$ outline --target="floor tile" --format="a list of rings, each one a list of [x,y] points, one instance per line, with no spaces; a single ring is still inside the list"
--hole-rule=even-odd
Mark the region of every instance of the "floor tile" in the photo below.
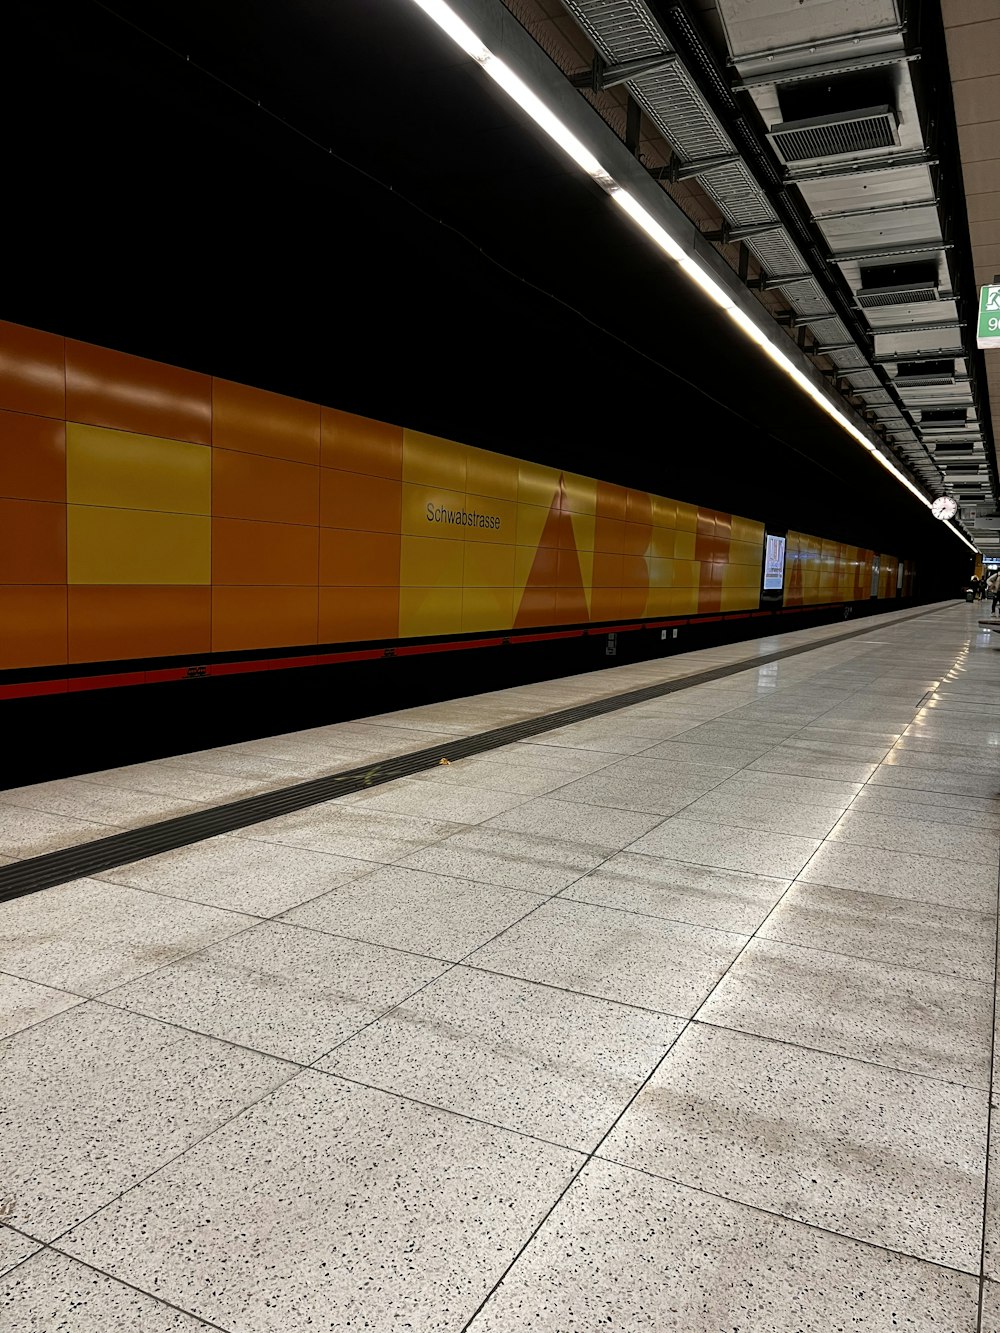
[[[584,750],[548,745],[535,741],[514,743],[492,752],[505,763],[547,770],[567,771],[578,775],[595,771],[621,758],[620,754]]]
[[[648,761],[640,771],[637,765],[618,764],[564,785],[554,793],[554,799],[603,807],[656,814],[662,818],[678,812],[690,802],[713,788],[728,774],[728,770],[689,767],[682,771],[662,761]]]
[[[847,808],[862,788],[860,783],[848,783],[821,778],[779,773],[766,773],[745,768],[731,777],[716,790],[722,792],[754,796],[760,795],[766,798],[810,805]]]
[[[372,872],[372,862],[338,857],[294,847],[224,835],[102,872],[100,879],[258,916],[272,916]]]
[[[868,784],[850,807],[859,813],[880,814],[937,823],[960,825],[989,829],[996,818],[1000,817],[1000,802],[951,794],[894,788],[889,786]]]
[[[29,810],[2,802],[4,793],[0,791],[0,854],[13,859],[28,858],[109,836],[120,830],[113,825],[78,819],[42,811]]]
[[[109,1278],[92,1268],[50,1250],[38,1254],[0,1283],[0,1329],[29,1333],[53,1333],[64,1330],[68,1333],[213,1333],[209,1325],[157,1300],[152,1296]]]
[[[832,739],[829,735],[819,736],[807,728],[782,742],[778,750],[782,756],[793,755],[822,763],[829,759],[835,764],[857,762],[864,764],[879,764],[891,747],[890,744],[861,743],[865,739],[859,736],[850,737],[845,735],[840,739]]]
[[[1000,834],[982,825],[978,828],[950,825],[933,821],[851,810],[847,811],[830,835],[832,839],[857,845],[911,852],[921,855],[943,857],[949,860],[989,863],[1000,861]]]
[[[3,790],[0,794],[2,804],[120,827],[129,827],[187,814],[203,809],[203,804],[176,795],[158,794],[103,785],[74,778]]]
[[[702,724],[684,733],[683,741],[694,744],[710,744],[726,746],[736,744],[760,745],[766,747],[779,744],[787,737],[796,733],[795,727],[775,724],[731,721],[725,717]]]
[[[464,831],[431,846],[400,859],[399,864],[415,869],[479,881],[547,896],[558,892],[607,858],[610,850],[603,847],[499,829],[476,827]]]
[[[1000,1333],[1000,1283],[988,1280],[984,1284],[982,1306],[982,1322],[980,1328],[981,1333]]]
[[[562,898],[751,935],[787,887],[787,882],[772,878],[622,851],[563,891]]]
[[[253,917],[84,878],[5,903],[0,914],[0,956],[7,971],[37,983],[83,995],[94,995],[252,925]]]
[[[748,770],[756,772],[775,772],[788,775],[817,777],[821,779],[864,784],[870,777],[878,765],[874,762],[861,762],[853,760],[833,760],[822,756],[808,757],[807,752],[779,748],[748,765]]]
[[[580,1154],[309,1071],[168,1165],[151,1179],[74,1231],[60,1247],[100,1266],[113,1277],[149,1289],[215,1324],[244,1333],[288,1333],[290,1329],[363,1327],[377,1309],[378,1328],[459,1332],[571,1178],[581,1160]],[[295,1225],[275,1225],[276,1210]]]
[[[720,823],[814,839],[823,839],[842,816],[842,810],[837,807],[804,804],[760,795],[747,795],[727,790],[725,784],[691,803],[684,811],[685,816]]]
[[[611,810],[604,807],[542,797],[517,807],[489,821],[488,827],[588,843],[612,849],[621,849],[657,825],[661,819],[660,815],[628,811]]]
[[[727,744],[711,744],[703,742],[694,742],[687,736],[679,739],[666,741],[645,752],[643,757],[660,759],[668,762],[692,765],[706,764],[715,768],[738,769],[767,753],[773,746],[768,743],[754,743],[733,739]]]
[[[423,781],[400,779],[380,786],[342,798],[335,803],[364,813],[385,811],[465,824],[477,824],[522,804],[526,798],[522,795],[500,792],[478,787],[460,787],[453,784],[430,787]]]
[[[762,936],[788,943],[866,958],[889,965],[925,969],[988,984],[993,984],[996,922],[992,914],[958,910],[952,907],[799,881],[794,884],[760,931]]]
[[[989,1088],[992,1027],[992,986],[921,970],[884,964],[760,938],[752,940],[698,1015],[705,1022],[873,1062],[912,1073]]]
[[[185,761],[194,757],[185,755],[184,760],[171,759],[131,765],[87,774],[85,779],[89,784],[110,786],[129,790],[178,796],[188,800],[206,803],[216,803],[238,798],[277,784],[250,774],[240,776],[204,772],[188,765]]]
[[[464,967],[455,968],[320,1061],[321,1067],[351,1079],[584,1151],[592,1149],[681,1032],[684,1021]]]
[[[534,744],[560,749],[591,751],[618,756],[638,753],[657,743],[657,738],[633,734],[626,734],[614,726],[604,723],[595,726],[590,720],[549,730],[539,734]]]
[[[966,755],[950,755],[939,751],[927,752],[917,748],[896,747],[885,760],[886,767],[905,767],[931,771],[937,774],[977,775],[995,776],[998,766],[998,756],[985,746],[977,757]]]
[[[986,1098],[985,1093],[696,1024],[683,1034],[600,1148],[601,1156],[743,1203],[923,1259],[978,1274],[985,1159]]]
[[[0,973],[0,1038],[5,1037],[50,1017],[81,1002],[79,996],[17,977]],[[2,1183],[0,1183],[0,1195],[2,1195]]]
[[[452,785],[476,787],[526,796],[546,794],[574,780],[575,774],[565,770],[548,770],[510,763],[489,754],[441,765],[414,776],[415,780],[427,782],[433,785]]]
[[[474,966],[603,998],[685,1017],[691,1016],[745,943],[745,936],[553,898],[535,913],[474,954],[468,961]]]
[[[0,1278],[39,1249],[38,1243],[5,1226],[0,1225]],[[3,1318],[3,1309],[4,1291],[3,1284],[0,1284],[0,1318]]]
[[[455,962],[534,909],[542,902],[539,895],[399,866],[389,866],[372,875],[294,909],[283,918],[290,923]]]
[[[401,952],[275,922],[264,922],[250,930],[105,994],[106,1002],[288,1060],[309,1064],[441,973],[444,964]]]
[[[802,868],[819,845],[817,840],[717,823],[681,815],[667,820],[653,831],[632,844],[630,850],[655,856],[788,879],[793,878]]]
[[[858,846],[827,840],[800,874],[803,881],[861,890],[926,902],[934,902],[964,910],[993,913],[997,906],[997,866],[964,862],[953,864],[941,858]]]
[[[884,1333],[905,1328],[910,1333],[975,1333],[979,1283],[975,1278],[793,1222],[608,1162],[591,1161],[470,1327],[470,1333],[730,1333]]]
[[[4,1133],[0,1138],[0,1178],[14,1201],[11,1225],[41,1240],[50,1240],[108,1202],[250,1103],[289,1078],[294,1066],[103,1005],[87,1003],[7,1039],[2,1046],[5,1075]]]
[[[872,784],[906,790],[911,789],[980,798],[995,798],[1000,796],[1000,781],[995,774],[971,774],[883,763],[871,779]]]
[[[265,841],[302,847],[347,858],[387,863],[459,831],[465,826],[457,823],[389,813],[367,813],[329,803],[255,825],[237,835],[255,841]]]

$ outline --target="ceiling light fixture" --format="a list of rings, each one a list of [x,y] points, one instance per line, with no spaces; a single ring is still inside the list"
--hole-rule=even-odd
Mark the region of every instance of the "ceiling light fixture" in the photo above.
[[[582,170],[604,189],[622,210],[754,344],[908,490],[930,510],[933,503],[849,419],[737,303],[692,254],[688,253],[629,190],[617,182],[610,172],[507,63],[500,59],[444,0],[412,0],[433,20]],[[971,551],[979,551],[951,521],[945,524]]]

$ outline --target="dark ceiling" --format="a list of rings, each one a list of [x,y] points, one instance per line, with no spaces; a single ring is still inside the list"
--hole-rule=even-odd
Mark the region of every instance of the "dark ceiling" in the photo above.
[[[966,550],[739,337],[620,216],[602,193],[570,167],[409,0],[112,0],[8,0],[2,15],[7,203],[3,317],[758,518],[964,570]]]

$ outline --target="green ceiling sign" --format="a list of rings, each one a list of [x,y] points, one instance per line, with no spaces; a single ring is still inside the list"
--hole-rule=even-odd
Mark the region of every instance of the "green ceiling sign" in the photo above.
[[[979,316],[977,334],[977,347],[984,349],[1000,347],[1000,283],[982,287],[980,293]]]

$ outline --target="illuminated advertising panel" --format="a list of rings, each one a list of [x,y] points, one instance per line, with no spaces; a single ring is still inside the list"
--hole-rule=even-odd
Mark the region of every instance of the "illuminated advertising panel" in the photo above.
[[[784,584],[784,575],[786,540],[785,536],[779,536],[767,534],[765,546],[763,588],[766,591],[781,591]]]

